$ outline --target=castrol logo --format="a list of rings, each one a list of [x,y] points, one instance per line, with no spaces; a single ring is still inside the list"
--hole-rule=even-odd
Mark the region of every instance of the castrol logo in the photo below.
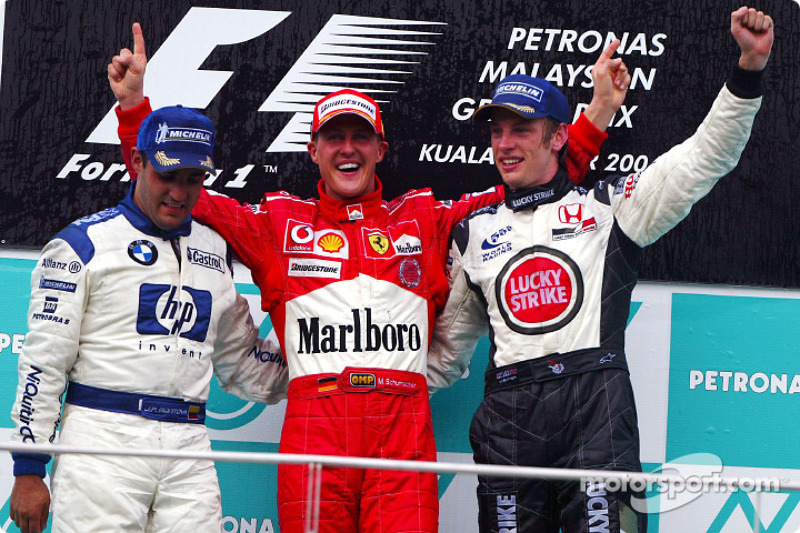
[[[542,246],[535,246],[523,250],[507,263],[499,275],[495,287],[496,297],[501,314],[509,328],[516,332],[524,334],[541,334],[557,330],[563,327],[573,319],[581,307],[584,291],[583,282],[578,265],[563,252]]]

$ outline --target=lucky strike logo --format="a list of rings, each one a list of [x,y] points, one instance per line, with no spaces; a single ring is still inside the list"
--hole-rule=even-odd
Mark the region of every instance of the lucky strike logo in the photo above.
[[[525,249],[507,263],[500,275],[496,284],[496,294],[501,314],[510,328],[518,333],[529,334],[539,334],[559,329],[573,319],[581,305],[583,297],[583,284],[579,268],[567,255],[560,251],[541,246]]]

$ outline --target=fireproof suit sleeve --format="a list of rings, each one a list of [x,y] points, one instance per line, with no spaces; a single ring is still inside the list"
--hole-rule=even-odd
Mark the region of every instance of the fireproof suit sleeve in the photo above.
[[[444,309],[435,322],[432,340],[428,355],[427,380],[430,395],[441,389],[448,387],[460,379],[467,368],[480,338],[487,334],[488,319],[484,302],[476,291],[472,289],[467,273],[463,269],[462,255],[464,251],[460,246],[467,242],[467,220],[454,229],[450,253],[450,267],[451,290]]]
[[[727,87],[723,87],[704,120],[693,135],[658,158],[642,172],[619,180],[611,200],[615,216],[625,234],[641,247],[651,244],[670,230],[688,215],[693,205],[707,194],[716,182],[735,168],[749,138],[754,119],[760,107],[762,98],[745,99],[735,96]]]
[[[598,155],[602,144],[608,138],[608,134],[597,129],[593,124],[582,112],[574,124],[569,125],[569,132],[567,148],[567,169],[570,180],[576,184],[580,184],[589,172],[592,160]]]
[[[212,357],[214,369],[223,390],[246,400],[272,404],[286,398],[288,386],[288,368],[281,352],[274,330],[264,339],[258,337],[258,329],[253,323],[248,302],[232,287],[235,294],[235,299],[227,312],[223,313],[218,329],[218,335]]]
[[[133,108],[123,111],[117,106],[115,110],[118,120],[118,133],[121,143],[121,151],[125,164],[130,176],[134,181],[137,177],[137,173],[133,168],[131,162],[131,149],[136,147],[139,127],[144,119],[152,110],[149,99],[146,96],[144,102]]]
[[[15,426],[12,441],[42,445],[51,442],[60,421],[61,396],[66,387],[67,375],[78,357],[78,346],[90,275],[86,266],[74,249],[62,239],[55,238],[45,246],[31,277],[31,296],[28,317],[28,331],[18,363],[19,382],[12,417]],[[40,454],[14,453],[14,475],[34,474],[44,477],[49,456]]]

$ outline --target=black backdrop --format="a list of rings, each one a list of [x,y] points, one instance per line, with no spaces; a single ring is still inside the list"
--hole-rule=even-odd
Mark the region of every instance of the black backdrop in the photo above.
[[[217,163],[225,172],[211,187],[244,201],[257,201],[265,190],[284,189],[302,196],[316,195],[317,170],[304,151],[269,150],[275,140],[290,130],[305,131],[291,120],[310,105],[298,102],[296,76],[304,76],[318,87],[340,87],[333,78],[342,67],[363,69],[346,74],[354,88],[379,91],[390,144],[389,156],[377,167],[388,199],[412,188],[431,187],[439,198],[449,198],[499,182],[498,173],[484,155],[488,145],[487,132],[465,120],[471,100],[489,97],[503,61],[511,69],[521,64],[529,74],[538,65],[538,76],[554,76],[572,103],[590,101],[591,91],[585,71],[601,51],[594,45],[611,33],[627,37],[622,56],[639,77],[614,122],[593,176],[631,168],[653,158],[692,133],[703,117],[739,54],[729,32],[729,15],[740,3],[728,0],[548,0],[529,2],[458,0],[374,0],[369,3],[255,0],[140,2],[110,0],[56,1],[7,0],[0,95],[0,249],[38,248],[70,220],[115,204],[130,186],[111,165],[121,162],[118,145],[87,141],[115,102],[106,78],[106,63],[123,46],[131,46],[130,25],[137,20],[143,24],[152,67],[161,48],[187,51],[170,57],[176,72],[183,58],[201,54],[200,70],[232,72],[203,109],[218,125]],[[766,98],[740,166],[699,203],[685,221],[647,250],[641,272],[642,279],[784,287],[800,287],[799,254],[794,237],[800,227],[798,169],[800,155],[800,3],[788,0],[770,0],[755,6],[772,14],[776,22],[776,40],[766,80]],[[244,42],[213,46],[203,53],[198,43],[213,40],[217,27],[231,26],[230,10],[286,11],[275,26]],[[193,28],[187,34],[174,31],[193,8],[218,8],[213,29]],[[191,88],[191,78],[177,76],[162,90],[176,98]],[[345,40],[309,57],[326,31]],[[342,56],[388,60],[394,63],[360,65],[341,61]],[[226,186],[238,170],[252,167],[242,188]],[[335,14],[361,17],[354,21],[331,30]],[[380,36],[352,36],[353,29],[380,28]],[[333,65],[311,76],[323,57]],[[273,96],[279,103],[264,111],[258,109]],[[156,86],[152,68],[145,88]],[[159,72],[171,72],[165,56]],[[406,21],[391,24],[370,17]]]

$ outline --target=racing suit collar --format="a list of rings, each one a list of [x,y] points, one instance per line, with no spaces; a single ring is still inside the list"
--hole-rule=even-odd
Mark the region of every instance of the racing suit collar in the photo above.
[[[525,189],[513,191],[504,185],[506,206],[511,210],[515,212],[527,209],[534,209],[540,205],[555,202],[559,200],[573,188],[572,184],[565,169],[560,168],[552,179],[544,184]]]
[[[318,190],[320,197],[320,211],[322,215],[331,220],[339,222],[346,222],[372,218],[380,211],[382,204],[382,182],[375,175],[376,190],[359,198],[343,201],[336,200],[325,193],[324,188],[324,183],[321,179],[318,183]]]
[[[191,225],[192,219],[190,215],[178,228],[171,230],[164,230],[156,226],[141,210],[134,202],[133,195],[136,184],[134,180],[126,196],[119,204],[119,208],[122,213],[134,227],[146,234],[168,240],[182,236],[188,236],[191,232]]]

